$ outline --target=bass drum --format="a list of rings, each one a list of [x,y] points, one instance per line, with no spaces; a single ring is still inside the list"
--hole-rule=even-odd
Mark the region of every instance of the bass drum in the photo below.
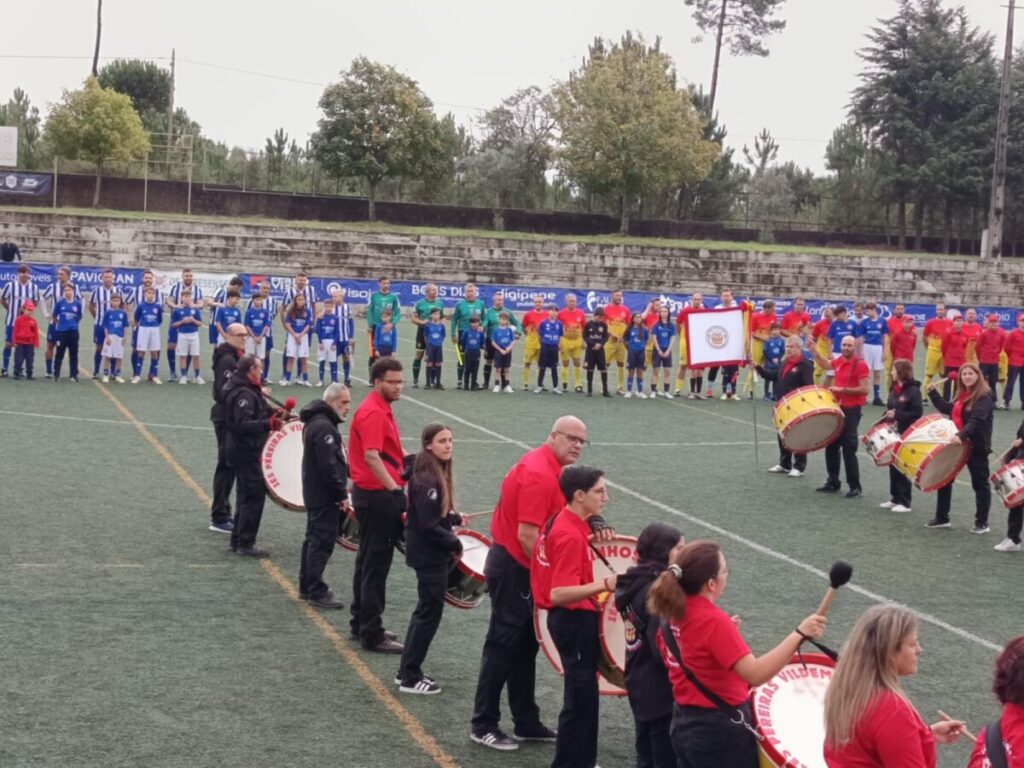
[[[791,452],[806,454],[826,447],[836,439],[843,430],[844,415],[831,392],[826,388],[815,386],[804,386],[789,392],[775,406],[773,417],[775,426],[784,447]]]
[[[282,429],[270,434],[261,452],[261,468],[268,494],[275,503],[286,509],[299,512],[305,512],[302,488],[303,424],[298,420],[292,420],[285,423]]]

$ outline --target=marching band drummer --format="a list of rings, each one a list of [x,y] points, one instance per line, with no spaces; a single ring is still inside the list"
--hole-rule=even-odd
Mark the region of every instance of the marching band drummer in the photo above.
[[[1006,538],[994,547],[995,551],[1006,552],[1021,552],[1021,535],[1024,524],[1024,504],[1009,509],[1008,513]],[[1011,445],[1010,449],[1003,457],[1002,463],[1006,464],[1012,461],[1024,458],[1024,422],[1022,422]]]
[[[227,450],[227,416],[225,410],[226,388],[244,352],[245,343],[248,336],[245,326],[236,323],[227,327],[226,341],[215,348],[213,355],[213,381],[212,394],[214,402],[209,416],[213,424],[217,443],[217,460],[213,480],[210,531],[230,534],[234,528],[231,511],[231,492],[235,482],[235,474],[228,461]]]
[[[912,611],[895,603],[871,606],[858,620],[839,654],[839,659],[825,697],[825,734],[824,755],[828,768],[867,768],[877,766],[914,766],[922,768],[936,768],[936,741],[946,744],[955,743],[964,732],[965,722],[945,719],[931,725],[926,725],[901,687],[899,678],[915,674],[921,649],[918,639],[918,620]]]
[[[813,385],[813,364],[803,356],[803,341],[799,335],[793,335],[788,337],[785,343],[785,357],[780,370],[771,377],[776,381],[775,388],[776,401],[780,401],[785,395],[798,388]],[[774,473],[786,473],[791,477],[798,478],[804,474],[807,464],[807,453],[794,454],[783,446],[781,436],[777,436],[780,453],[779,463],[768,470]],[[769,378],[769,373],[759,366],[758,371],[764,378]]]
[[[757,739],[753,730],[749,688],[768,682],[787,664],[804,640],[819,637],[824,632],[826,617],[815,614],[808,616],[773,649],[756,658],[739,631],[739,617],[730,617],[716,605],[726,589],[729,570],[725,558],[717,544],[707,540],[690,542],[672,555],[669,566],[652,585],[648,602],[649,611],[665,622],[657,640],[670,677],[674,701],[671,737],[681,768],[755,768],[758,764]]]
[[[957,374],[956,399],[951,403],[939,393],[938,386],[944,380],[938,380],[927,388],[929,397],[939,412],[951,418],[959,432],[951,439],[954,445],[966,440],[971,441],[971,450],[967,463],[975,498],[976,513],[972,533],[984,534],[989,532],[988,520],[991,503],[991,491],[988,455],[991,451],[991,442],[993,423],[994,399],[977,363],[967,362],[962,365]],[[953,484],[949,483],[938,491],[935,517],[925,525],[929,528],[951,528],[949,517]]]
[[[894,421],[895,427],[901,434],[923,415],[923,410],[920,383],[914,379],[912,362],[904,359],[895,359],[891,369],[892,386],[889,394],[885,418]],[[890,499],[879,506],[900,513],[911,512],[912,485],[909,478],[892,465],[888,466],[890,479]]]

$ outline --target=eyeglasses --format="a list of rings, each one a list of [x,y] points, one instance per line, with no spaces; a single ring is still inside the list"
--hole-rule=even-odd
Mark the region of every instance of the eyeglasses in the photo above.
[[[569,441],[574,445],[578,445],[581,447],[586,447],[590,445],[590,441],[584,438],[559,431],[555,431],[554,433],[563,437]]]

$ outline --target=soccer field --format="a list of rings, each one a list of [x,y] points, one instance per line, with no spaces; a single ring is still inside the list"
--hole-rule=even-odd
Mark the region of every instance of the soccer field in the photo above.
[[[399,696],[392,682],[398,659],[364,653],[348,639],[347,611],[319,613],[296,600],[295,585],[305,517],[267,503],[259,542],[274,554],[260,563],[228,553],[227,537],[207,531],[209,494],[215,458],[209,387],[0,381],[3,485],[0,592],[4,705],[0,766],[481,766],[547,767],[553,747],[527,744],[510,756],[472,744],[468,737],[476,675],[489,609],[459,610],[449,606],[424,668],[445,687],[440,697]],[[824,478],[823,454],[811,455],[807,477],[796,479],[766,473],[777,457],[769,403],[672,400],[644,401],[521,393],[521,371],[513,370],[514,396],[455,391],[453,361],[447,360],[445,392],[406,389],[395,411],[410,452],[424,424],[441,420],[455,431],[457,497],[463,512],[492,508],[501,478],[525,448],[540,444],[556,416],[572,412],[587,423],[592,444],[581,459],[608,471],[611,500],[605,516],[621,532],[635,535],[651,520],[673,522],[690,538],[715,538],[728,556],[732,576],[721,606],[743,616],[743,632],[756,654],[766,651],[819,604],[831,562],[844,558],[855,565],[854,582],[837,597],[824,641],[838,649],[860,611],[882,599],[901,601],[920,613],[923,654],[918,675],[904,682],[925,720],[935,720],[940,708],[978,728],[998,711],[990,691],[994,656],[1006,640],[1022,632],[1021,556],[992,552],[1003,535],[1006,511],[994,501],[991,535],[970,535],[974,500],[965,477],[955,486],[952,530],[925,530],[934,508],[934,496],[915,492],[913,513],[900,516],[877,508],[887,498],[888,476],[860,453],[865,498],[852,501],[812,492]],[[632,719],[625,699],[602,698],[599,763],[605,768],[627,768],[633,761]],[[386,626],[402,635],[416,600],[414,575],[397,556],[389,583]],[[561,702],[561,683],[541,653],[538,659],[538,698],[545,722],[554,727]],[[338,548],[328,568],[327,580],[347,603],[354,555]],[[1015,435],[1021,412],[996,412],[994,450],[1001,453]],[[965,765],[970,745],[939,749],[941,766]],[[399,357],[409,362],[413,347],[406,322]],[[320,392],[294,387],[286,391],[304,403]],[[861,432],[881,414],[868,406]],[[365,377],[365,358],[359,357],[352,373]],[[358,379],[353,404],[368,391]],[[275,356],[271,376],[280,378],[280,358]],[[487,533],[485,517],[472,526]]]

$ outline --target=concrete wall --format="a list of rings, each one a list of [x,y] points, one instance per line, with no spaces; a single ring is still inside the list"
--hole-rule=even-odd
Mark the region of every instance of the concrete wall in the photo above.
[[[28,213],[0,211],[0,230],[18,242],[26,258],[40,261],[175,269],[186,266],[205,271],[244,271],[288,274],[302,268],[313,274],[371,278],[386,274],[394,279],[418,281],[432,279],[605,289],[693,291],[715,292],[727,286],[739,295],[805,296],[823,299],[873,299],[886,302],[927,303],[940,300],[961,304],[1018,307],[1024,303],[1024,264],[1005,260],[993,267],[973,259],[916,256],[836,256],[599,245],[492,238],[462,238],[180,221],[141,220]]]

